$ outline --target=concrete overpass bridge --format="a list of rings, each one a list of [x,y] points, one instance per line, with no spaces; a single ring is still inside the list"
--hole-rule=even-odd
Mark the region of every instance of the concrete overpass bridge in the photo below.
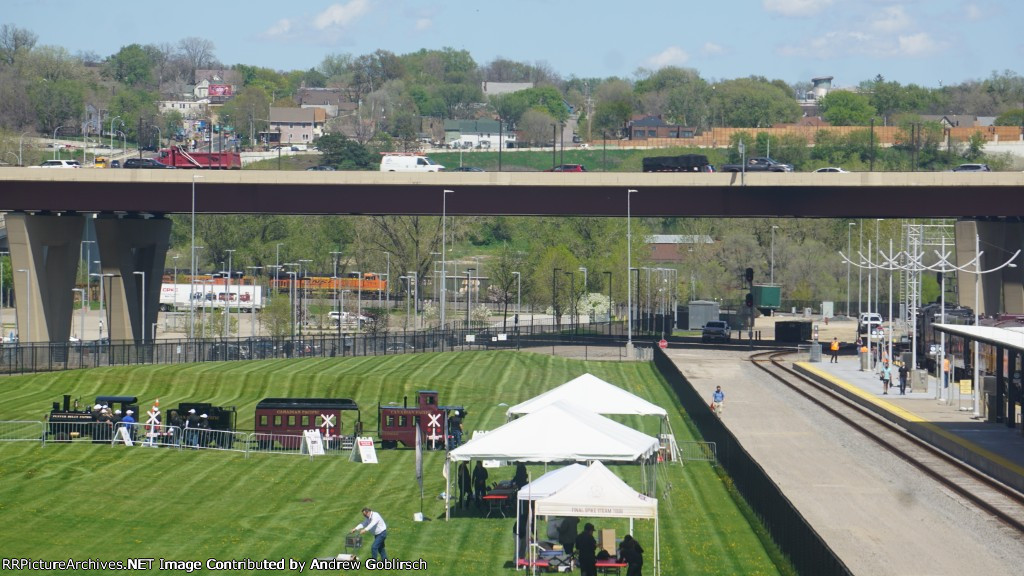
[[[629,213],[642,217],[957,218],[957,252],[961,262],[973,258],[975,233],[987,244],[1005,246],[1011,253],[1024,244],[1024,173],[999,172],[972,174],[947,172],[875,173],[696,174],[682,173],[455,173],[407,174],[374,172],[129,170],[79,170],[0,168],[0,210],[5,212],[13,267],[25,273],[25,281],[16,281],[18,325],[31,328],[19,336],[26,342],[66,342],[70,333],[74,283],[86,218],[93,218],[102,273],[111,277],[108,331],[112,339],[142,340],[142,327],[155,323],[161,281],[173,214],[442,215],[488,215],[625,217]],[[1021,268],[1007,269],[997,278],[983,277],[984,310],[993,310],[1006,298],[1005,310],[1024,313]],[[973,300],[973,281],[961,284],[961,297]]]

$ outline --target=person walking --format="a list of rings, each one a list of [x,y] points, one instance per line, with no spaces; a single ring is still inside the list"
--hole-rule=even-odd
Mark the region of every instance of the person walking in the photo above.
[[[888,390],[890,385],[891,379],[891,369],[887,361],[885,361],[881,369],[881,373],[880,377],[883,385],[883,394],[888,394]]]
[[[712,408],[716,415],[721,417],[723,409],[724,403],[724,399],[725,395],[721,388],[721,386],[717,386],[713,394],[712,401]]]
[[[580,576],[596,576],[596,552],[597,544],[594,536],[595,526],[591,523],[586,523],[583,532],[578,535],[575,544],[576,549],[580,566]]]
[[[365,519],[351,530],[350,534],[360,530],[361,535],[371,530],[374,535],[374,540],[371,546],[371,559],[376,560],[379,552],[382,560],[388,560],[386,549],[387,525],[379,513],[372,510],[368,507],[363,507],[361,512]]]
[[[948,356],[944,356],[942,362],[943,388],[948,388],[949,384],[950,370],[950,362]]]
[[[900,392],[900,395],[905,395],[905,391],[909,374],[909,370],[905,362],[900,362],[898,372]]]
[[[834,337],[830,345],[830,349],[831,355],[830,363],[836,363],[838,362],[837,358],[839,350],[839,343],[838,338]]]

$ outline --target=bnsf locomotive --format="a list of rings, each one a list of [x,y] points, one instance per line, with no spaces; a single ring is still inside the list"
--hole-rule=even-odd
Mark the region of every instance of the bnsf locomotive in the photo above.
[[[461,406],[438,406],[438,391],[419,391],[417,407],[408,407],[405,400],[403,407],[378,405],[378,432],[382,448],[389,449],[397,448],[399,441],[408,448],[416,445],[416,423],[420,426],[421,442],[423,446],[436,449],[442,448],[450,438],[449,427],[450,419],[457,412],[460,418],[465,416],[465,409]]]
[[[258,436],[258,443],[261,449],[267,449],[279,446],[286,449],[299,448],[304,430],[320,429],[327,447],[351,448],[355,437],[362,433],[362,424],[358,405],[350,399],[306,398],[267,398],[257,403],[255,419],[255,431]],[[355,415],[350,429],[352,434],[346,435],[343,413],[355,411]]]

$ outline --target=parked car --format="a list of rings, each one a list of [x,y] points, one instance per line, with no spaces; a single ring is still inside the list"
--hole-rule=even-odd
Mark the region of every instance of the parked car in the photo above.
[[[127,158],[123,164],[123,168],[128,169],[172,169],[175,167],[164,164],[152,158]]]
[[[966,164],[962,164],[952,169],[952,171],[957,172],[986,172],[991,170],[987,164],[975,163],[968,163]]]
[[[48,160],[37,166],[33,166],[33,168],[80,168],[81,166],[79,162],[75,160]]]
[[[850,172],[840,167],[825,167],[823,168],[819,168],[813,172],[820,173],[847,173]]]
[[[398,341],[396,342],[392,342],[387,345],[386,350],[388,352],[410,352],[415,351],[415,347],[412,345],[402,341]]]
[[[586,168],[580,164],[563,164],[554,167],[550,169],[545,170],[545,172],[587,172]]]
[[[305,169],[308,171],[333,171],[337,170],[332,166],[326,165],[318,165],[316,166],[312,166]]]
[[[702,330],[702,342],[706,343],[715,340],[723,342],[730,342],[731,338],[731,331],[726,321],[708,321],[704,326]]]

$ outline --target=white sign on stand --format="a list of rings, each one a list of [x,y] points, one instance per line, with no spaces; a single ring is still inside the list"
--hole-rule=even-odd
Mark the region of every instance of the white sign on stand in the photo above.
[[[126,446],[133,446],[133,441],[129,433],[129,429],[127,426],[123,426],[118,429],[118,435]]]
[[[372,437],[357,437],[352,460],[369,464],[378,464],[375,449],[374,442]]]
[[[312,456],[321,455],[325,454],[324,448],[321,435],[319,429],[313,429],[311,430],[304,430],[304,439],[301,448],[300,453],[304,454],[308,454]]]

